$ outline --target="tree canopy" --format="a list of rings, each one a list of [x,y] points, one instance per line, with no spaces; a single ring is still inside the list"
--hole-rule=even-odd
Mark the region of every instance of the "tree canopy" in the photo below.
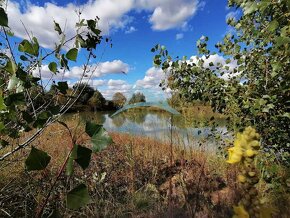
[[[239,18],[229,18],[227,22],[233,30],[224,36],[223,41],[216,43],[217,52],[225,59],[225,63],[213,62],[207,63],[215,53],[207,49],[208,37],[201,37],[197,44],[199,55],[189,61],[185,56],[181,59],[173,59],[164,46],[156,45],[151,52],[159,52],[154,58],[154,63],[166,72],[167,78],[162,84],[181,94],[185,98],[190,101],[195,100],[208,101],[214,110],[226,114],[231,122],[228,126],[229,129],[240,130],[249,125],[254,126],[261,133],[264,149],[272,149],[282,155],[282,159],[289,159],[290,146],[289,141],[289,134],[290,104],[289,100],[290,94],[289,88],[290,76],[289,72],[290,38],[290,5],[288,0],[275,1],[263,0],[259,1],[237,0],[229,0],[229,6],[243,13]]]
[[[112,100],[113,102],[116,107],[119,108],[123,107],[127,100],[125,96],[120,92],[117,92],[113,95]]]
[[[129,104],[132,104],[140,102],[146,102],[146,98],[144,94],[140,92],[136,92],[138,93],[134,93],[130,99],[129,102]]]

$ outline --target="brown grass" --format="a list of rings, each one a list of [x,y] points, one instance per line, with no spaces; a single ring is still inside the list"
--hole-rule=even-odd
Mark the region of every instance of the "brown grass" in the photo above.
[[[171,163],[171,145],[154,140],[147,137],[135,136],[129,134],[111,133],[114,143],[101,152],[93,155],[89,168],[83,171],[77,166],[74,176],[70,178],[63,174],[55,187],[49,202],[44,211],[44,218],[53,212],[59,213],[64,217],[192,217],[232,217],[232,206],[239,201],[239,191],[236,181],[237,168],[225,164],[224,159],[217,155],[194,150],[183,150],[177,146],[173,147],[173,154]],[[52,159],[47,169],[40,172],[26,172],[24,168],[24,161],[29,151],[28,147],[7,160],[0,167],[0,217],[33,217],[37,207],[43,200],[67,154],[72,142],[66,129],[61,124],[52,124],[32,145],[48,152]],[[77,211],[68,210],[65,205],[65,194],[71,189],[81,182],[86,182],[93,200],[89,205]],[[75,121],[70,119],[67,123],[78,143],[90,147],[90,140],[84,132],[84,124]]]

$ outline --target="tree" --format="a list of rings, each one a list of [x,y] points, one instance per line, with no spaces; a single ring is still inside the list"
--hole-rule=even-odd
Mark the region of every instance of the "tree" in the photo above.
[[[119,108],[123,107],[123,106],[126,102],[127,100],[125,96],[120,92],[116,92],[113,96],[112,100],[114,104],[117,108]]]
[[[93,93],[93,95],[88,101],[88,105],[95,111],[99,109],[102,109],[104,106],[106,102],[106,100],[101,93],[97,90]]]
[[[200,55],[196,56],[196,60],[178,59],[172,59],[164,46],[157,45],[151,50],[158,53],[154,58],[154,63],[165,71],[168,79],[161,84],[177,92],[189,101],[198,100],[209,102],[214,110],[227,115],[230,121],[228,128],[234,130],[240,130],[247,126],[254,126],[262,136],[262,145],[267,150],[272,149],[276,153],[280,160],[285,159],[290,163],[289,153],[290,149],[289,138],[289,122],[290,116],[289,112],[290,82],[289,65],[290,45],[290,16],[289,12],[290,6],[288,0],[274,1],[263,0],[259,1],[239,0],[228,0],[229,6],[244,12],[239,19],[230,18],[226,21],[233,29],[234,33],[229,33],[224,37],[223,41],[216,44],[219,54],[223,55],[225,63],[211,63],[206,64],[215,53],[207,50],[208,37],[203,37],[196,43]],[[222,79],[226,74],[228,79]],[[230,63],[234,68],[230,69]]]
[[[129,104],[132,104],[142,102],[146,102],[146,99],[143,93],[139,92],[135,93],[134,93],[129,101]]]
[[[80,95],[78,99],[77,98],[77,103],[84,104],[82,105],[88,104],[89,99],[93,96],[95,92],[93,88],[87,84],[85,83],[78,83],[74,85],[73,88],[76,92],[79,96]]]

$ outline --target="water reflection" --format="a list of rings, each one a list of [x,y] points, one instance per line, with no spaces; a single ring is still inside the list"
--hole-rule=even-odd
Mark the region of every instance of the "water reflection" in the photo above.
[[[220,119],[210,120],[203,120],[196,118],[193,116],[189,117],[183,116],[172,116],[167,113],[158,111],[138,110],[124,112],[112,117],[109,116],[113,113],[103,112],[91,112],[81,113],[80,116],[82,121],[90,120],[104,125],[104,126],[108,131],[129,133],[132,134],[147,136],[161,141],[170,142],[171,138],[171,127],[172,129],[172,137],[173,143],[182,146],[187,147],[191,146],[197,148],[201,147],[208,150],[215,150],[220,144],[220,140],[216,140],[216,133],[223,138],[230,137],[225,126],[225,120]],[[213,127],[216,130],[213,132]]]

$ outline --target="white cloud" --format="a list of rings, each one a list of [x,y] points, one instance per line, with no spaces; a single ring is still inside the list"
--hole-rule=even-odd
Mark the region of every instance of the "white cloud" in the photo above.
[[[125,31],[125,34],[129,34],[137,31],[137,29],[135,27],[131,26]]]
[[[107,86],[105,87],[101,90],[100,91],[103,95],[106,98],[111,99],[113,95],[117,92],[121,92],[122,93],[128,98],[132,92],[132,85],[128,84],[129,83],[123,80],[114,80],[110,79],[107,83]]]
[[[159,87],[160,82],[165,78],[165,75],[162,69],[157,68],[153,67],[152,67],[147,70],[147,71],[144,78],[141,80],[137,80],[136,85],[137,88],[150,89]]]
[[[184,36],[184,34],[183,33],[180,33],[176,34],[176,40],[179,40],[183,38]]]
[[[21,38],[28,38],[26,30],[38,38],[40,44],[46,48],[53,48],[55,43],[59,41],[59,36],[54,30],[53,20],[59,23],[65,32],[68,39],[74,35],[75,28],[75,24],[78,20],[77,12],[81,11],[81,18],[88,19],[94,19],[96,16],[101,17],[98,26],[105,35],[117,29],[123,29],[127,33],[131,33],[137,30],[134,26],[127,27],[133,21],[132,17],[127,15],[130,11],[139,10],[144,10],[150,14],[149,22],[152,24],[152,29],[157,30],[165,30],[175,28],[179,28],[183,29],[187,27],[187,23],[194,15],[199,8],[202,9],[203,5],[196,0],[109,0],[90,0],[86,3],[79,5],[69,3],[63,6],[59,6],[55,3],[47,2],[43,6],[39,6],[34,3],[19,3],[14,0],[8,1],[8,9],[9,25],[17,36]]]
[[[51,72],[48,67],[48,65],[43,65],[41,69],[40,70],[36,70],[33,72],[34,76],[40,76],[44,79],[49,79],[53,77],[55,79],[78,79],[82,78],[84,73],[85,77],[97,78],[110,74],[128,73],[129,69],[129,65],[125,63],[120,60],[116,60],[109,62],[111,61],[102,62],[97,65],[92,65],[88,67],[88,72],[84,72],[83,68],[79,66],[75,66],[73,67],[68,71],[57,73],[56,75]],[[91,75],[92,71],[93,73],[91,77]]]
[[[98,24],[99,28],[103,31],[104,34],[108,34],[111,29],[124,28],[131,21],[130,17],[125,15],[133,8],[133,0],[124,0],[120,1],[112,0],[97,0],[93,1],[90,1],[80,6],[70,3],[65,6],[59,6],[48,2],[43,5],[45,6],[38,6],[31,3],[24,5],[20,5],[19,3],[12,1],[8,1],[8,9],[9,25],[14,31],[16,36],[23,38],[28,38],[27,34],[21,22],[23,22],[29,32],[33,32],[34,36],[36,36],[43,47],[51,48],[54,46],[54,42],[58,42],[58,34],[54,31],[53,20],[59,23],[63,29],[65,26],[65,31],[68,38],[74,35],[75,24],[78,20],[78,17],[76,13],[80,8],[82,13],[82,18],[87,19],[93,19],[97,16],[101,18]]]
[[[164,30],[185,26],[187,25],[187,21],[195,14],[198,8],[198,1],[196,0],[187,1],[183,0],[167,0],[169,1],[160,0],[155,2],[160,2],[154,10],[152,16],[151,14],[149,21],[153,24],[152,28],[155,30]]]

